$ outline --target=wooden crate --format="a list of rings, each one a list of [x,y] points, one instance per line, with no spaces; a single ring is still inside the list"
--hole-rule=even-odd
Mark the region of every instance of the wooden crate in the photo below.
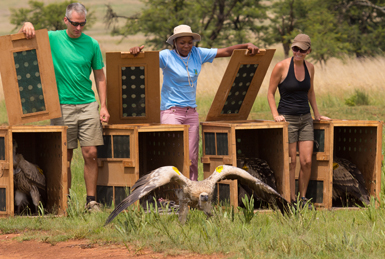
[[[288,172],[289,168],[288,137],[288,123],[284,122],[250,121],[239,121],[237,122],[208,122],[202,123],[203,151],[202,159],[204,174],[204,178],[208,178],[214,171],[217,166],[225,164],[229,165],[236,166],[238,157],[258,158],[266,160],[270,167],[274,172],[277,185],[277,191],[282,194],[284,198],[289,199],[290,195],[289,176]],[[231,204],[235,206],[238,205],[233,202]],[[236,190],[233,188],[227,187],[231,190]],[[233,198],[232,201],[237,200]]]
[[[26,160],[39,166],[43,171],[46,178],[47,198],[47,202],[44,208],[50,213],[60,215],[66,214],[68,189],[67,174],[67,139],[66,135],[67,127],[61,126],[14,126],[10,127],[0,127],[0,165],[1,169],[0,178],[0,217],[5,216],[14,216],[15,213],[14,202],[13,165],[13,141],[15,140],[18,146],[16,152],[23,155]]]
[[[382,122],[376,121],[346,120],[334,120],[329,121],[314,122],[315,135],[315,139],[319,144],[318,148],[315,146],[313,155],[311,176],[307,193],[307,198],[312,198],[316,206],[327,209],[340,207],[341,205],[333,203],[332,199],[333,181],[333,156],[347,159],[357,165],[358,169],[362,172],[366,183],[366,187],[370,195],[378,199],[380,198],[381,184],[382,139]],[[298,179],[299,169],[299,164],[296,171],[296,176]]]
[[[61,113],[55,76],[47,30],[36,30],[36,36],[32,39],[26,39],[24,33],[2,36],[0,38],[0,53],[2,60],[0,63],[0,68],[3,86],[5,101],[7,109],[9,125],[14,125],[61,117]]]
[[[139,178],[157,168],[163,166],[174,165],[187,177],[189,177],[188,127],[187,125],[173,125],[145,124],[139,125],[117,124],[103,127],[104,146],[98,147],[98,159],[99,171],[97,187],[97,201],[111,206],[112,202],[117,204],[126,197],[129,192],[130,188]],[[168,197],[175,200],[174,193],[168,191],[178,187],[172,186],[166,186],[157,193],[164,198]]]

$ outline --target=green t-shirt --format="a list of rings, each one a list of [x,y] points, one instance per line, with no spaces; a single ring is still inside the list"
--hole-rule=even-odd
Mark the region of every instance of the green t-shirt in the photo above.
[[[86,104],[96,101],[94,92],[92,89],[92,82],[90,79],[91,70],[98,70],[104,67],[102,56],[98,42],[94,39],[88,36],[83,33],[79,38],[71,38],[67,35],[66,30],[61,30],[59,31],[49,31],[49,37],[55,73],[59,96],[60,102],[62,104]]]

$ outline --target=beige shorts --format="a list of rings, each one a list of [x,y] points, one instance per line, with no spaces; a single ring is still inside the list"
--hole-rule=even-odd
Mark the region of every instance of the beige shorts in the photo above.
[[[302,115],[296,116],[298,115],[282,115],[284,116],[286,121],[289,122],[288,131],[289,139],[289,143],[294,143],[300,141],[314,141],[314,135],[313,120],[310,113]]]
[[[52,125],[68,126],[67,135],[67,149],[76,149],[78,146],[78,139],[81,147],[86,146],[98,146],[103,145],[102,126],[99,115],[99,106],[97,102],[92,102],[92,103],[76,105],[61,104],[62,117],[50,120]]]

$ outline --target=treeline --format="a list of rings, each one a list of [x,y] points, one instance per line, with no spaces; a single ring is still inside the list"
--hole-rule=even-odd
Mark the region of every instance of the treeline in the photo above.
[[[245,42],[252,42],[261,47],[278,43],[283,45],[285,55],[289,55],[291,41],[297,33],[306,33],[312,38],[312,50],[311,57],[317,62],[324,63],[332,57],[342,57],[348,55],[358,57],[370,57],[383,54],[385,47],[385,0],[273,0],[269,1],[255,0],[142,0],[145,5],[141,12],[131,16],[127,16],[114,9],[113,5],[106,4],[105,24],[109,26],[113,35],[121,35],[125,37],[139,33],[143,33],[148,36],[145,45],[160,49],[168,47],[165,41],[172,33],[173,28],[180,24],[187,24],[191,26],[193,31],[202,35],[202,41],[196,44],[203,47],[220,47]],[[11,16],[20,16],[21,14],[14,11]],[[125,20],[124,26],[119,26],[121,19]]]

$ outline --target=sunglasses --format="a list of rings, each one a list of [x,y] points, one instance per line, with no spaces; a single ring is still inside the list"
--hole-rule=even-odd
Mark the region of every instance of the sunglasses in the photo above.
[[[86,20],[83,22],[75,22],[71,21],[68,17],[66,17],[69,22],[74,26],[76,27],[80,25],[81,27],[85,26],[86,22]]]
[[[309,49],[305,50],[304,50],[296,46],[293,46],[292,49],[293,53],[294,52],[306,53],[308,50]]]

